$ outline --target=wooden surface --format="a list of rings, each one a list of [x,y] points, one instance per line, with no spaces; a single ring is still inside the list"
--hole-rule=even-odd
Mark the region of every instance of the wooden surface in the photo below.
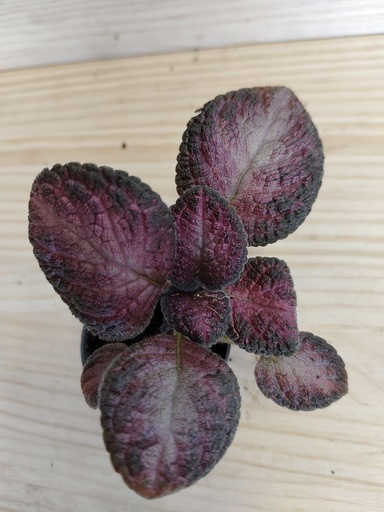
[[[103,0],[6,0],[1,0],[0,5],[0,69],[6,69],[115,58],[187,50],[226,47],[245,44],[378,34],[384,31],[384,0],[223,0]]]
[[[0,317],[0,469],[0,511],[5,512],[115,512],[123,511],[212,512],[376,512],[384,510],[384,342],[383,337],[384,263],[384,36],[254,46],[2,73],[0,77]],[[253,383],[253,356],[233,348],[230,363],[239,378],[243,400],[241,423],[232,445],[217,467],[195,486],[159,501],[146,501],[131,492],[112,469],[102,441],[98,412],[87,408],[80,391],[79,325],[42,276],[27,239],[27,204],[32,180],[43,167],[74,160],[106,164],[134,173],[162,194],[168,205],[175,201],[174,168],[181,134],[196,109],[217,94],[242,87],[279,84],[291,87],[305,104],[318,127],[325,146],[326,164],[324,181],[318,200],[307,220],[290,238],[251,253],[283,257],[291,267],[298,298],[299,328],[312,331],[332,342],[346,362],[350,384],[349,395],[325,410],[298,414],[281,408],[264,398]]]

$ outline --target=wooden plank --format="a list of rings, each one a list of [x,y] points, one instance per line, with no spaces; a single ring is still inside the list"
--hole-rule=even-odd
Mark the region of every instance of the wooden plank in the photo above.
[[[186,512],[209,509],[214,511],[349,512],[381,512],[384,501],[383,374],[384,240],[384,36],[254,46],[1,73],[0,106],[2,125],[0,132],[0,313],[1,317],[0,404],[0,509],[5,512],[62,512],[86,510],[112,512],[118,510]],[[71,160],[90,161],[128,170],[156,189],[170,205],[175,200],[174,175],[175,160],[184,127],[197,108],[216,95],[239,87],[281,84],[291,87],[306,105],[318,127],[325,146],[326,170],[320,196],[306,222],[288,239],[250,253],[282,257],[291,268],[298,297],[298,316],[301,329],[312,331],[332,342],[346,362],[350,380],[350,394],[326,410],[309,413],[293,413],[265,400],[253,382],[254,357],[234,348],[230,363],[239,378],[243,400],[240,426],[231,448],[215,469],[195,486],[162,500],[147,502],[128,490],[112,469],[102,442],[98,413],[87,408],[80,393],[79,325],[42,276],[27,240],[27,204],[32,180],[43,167]]]
[[[59,2],[48,0],[6,0],[0,3],[0,69],[6,69],[126,57],[139,55],[260,43],[377,34],[384,31],[384,3],[380,0],[365,1],[361,0],[297,0],[288,2],[281,0],[198,0],[191,2],[184,0],[127,0],[63,0]]]

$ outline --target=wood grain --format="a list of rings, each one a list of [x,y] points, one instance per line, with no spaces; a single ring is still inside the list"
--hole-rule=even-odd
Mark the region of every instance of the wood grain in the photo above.
[[[384,31],[384,3],[380,0],[288,0],[198,0],[191,1],[183,0],[94,0],[28,0],[3,0],[0,4],[0,69],[6,69],[126,57],[139,55],[260,43],[378,34]]]
[[[284,512],[379,512],[384,506],[384,374],[383,370],[384,244],[384,36],[255,46],[122,60],[2,73],[0,77],[0,233],[0,313],[1,317],[0,404],[0,510],[6,512],[147,511]],[[72,160],[90,161],[128,170],[150,184],[170,204],[175,200],[174,167],[182,132],[196,109],[214,96],[236,88],[280,83],[291,87],[306,105],[319,129],[325,147],[326,169],[320,196],[306,222],[288,239],[251,253],[282,257],[291,268],[298,297],[298,315],[301,329],[312,331],[332,342],[347,363],[351,392],[326,410],[309,413],[294,413],[280,408],[261,396],[253,381],[254,357],[234,348],[230,362],[240,381],[243,401],[240,426],[232,446],[213,472],[190,489],[158,501],[146,502],[127,489],[111,467],[102,442],[98,413],[87,408],[80,391],[79,325],[46,282],[35,261],[27,238],[27,204],[31,182],[43,167]]]

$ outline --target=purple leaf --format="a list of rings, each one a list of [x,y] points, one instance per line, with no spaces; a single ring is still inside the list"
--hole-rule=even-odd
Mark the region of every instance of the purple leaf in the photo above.
[[[182,489],[192,484],[211,470],[224,454],[232,440],[238,424],[240,405],[239,389],[235,375],[222,359],[205,348],[180,336],[179,346],[174,336],[159,335],[134,344],[122,353],[109,368],[101,387],[100,410],[105,443],[115,470],[121,475],[128,486],[146,498],[157,498]]]
[[[255,373],[255,378],[258,385],[263,394],[278,404],[293,410],[303,410],[307,411],[326,407],[347,393],[348,389],[347,374],[343,361],[334,348],[323,339],[308,332],[301,332],[298,350],[295,354],[289,357],[261,357],[256,366]]]
[[[174,328],[174,329],[190,339],[208,347],[214,344],[226,331],[228,327],[230,318],[230,306],[228,297],[223,291],[208,291],[200,290],[194,293],[186,292],[181,291],[172,287],[167,290],[162,298],[162,308],[166,319]]]
[[[242,348],[250,352],[266,355],[290,355],[296,350],[298,341],[298,331],[296,313],[296,297],[289,269],[285,262],[276,258],[259,257],[249,259],[239,280],[235,283],[226,288],[226,292],[230,299],[232,311],[232,321],[227,333],[229,338]]]
[[[302,223],[310,211],[320,188],[323,172],[323,158],[322,145],[317,130],[303,106],[291,90],[284,87],[261,87],[230,92],[207,103],[196,117],[191,119],[184,134],[178,158],[176,182],[179,195],[193,185],[208,185],[229,201],[243,221],[250,245],[258,246],[272,243],[289,235]]]
[[[185,291],[192,291],[202,286],[208,289],[217,290],[236,280],[240,274],[246,259],[247,244],[246,237],[242,223],[229,203],[208,187],[193,187],[180,197],[172,209],[175,222],[176,241],[175,262],[170,278],[172,282],[176,287]]]
[[[48,280],[77,317],[85,324],[90,332],[104,339],[121,340],[134,337],[148,325],[160,296],[173,262],[174,242],[173,219],[168,209],[159,196],[137,178],[128,176],[125,172],[88,164],[71,163],[63,166],[57,164],[50,170],[46,169],[37,177],[32,187],[29,209],[29,237],[40,265]]]
[[[99,388],[105,373],[108,368],[119,354],[128,347],[123,343],[108,343],[95,351],[87,360],[84,366],[81,378],[81,386],[86,401],[89,406],[97,409],[99,397]]]

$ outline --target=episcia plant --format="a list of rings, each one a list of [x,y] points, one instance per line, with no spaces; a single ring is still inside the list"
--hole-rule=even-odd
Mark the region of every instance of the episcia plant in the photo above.
[[[80,382],[87,404],[100,410],[104,441],[113,465],[129,487],[146,498],[157,498],[188,487],[213,469],[232,442],[240,417],[240,395],[237,380],[229,365],[210,349],[218,342],[229,342],[256,356],[255,380],[263,395],[292,410],[311,410],[328,406],[347,392],[347,375],[343,361],[332,346],[314,334],[297,330],[296,296],[290,271],[284,260],[268,257],[247,257],[247,246],[265,246],[288,236],[305,220],[317,196],[323,175],[323,152],[320,137],[308,113],[292,91],[284,87],[261,87],[226,93],[207,103],[188,124],[180,146],[176,170],[177,202],[168,208],[157,193],[139,179],[121,171],[89,164],[68,163],[43,170],[33,183],[29,205],[29,237],[41,269],[60,297],[93,336],[105,343],[86,360]]]

